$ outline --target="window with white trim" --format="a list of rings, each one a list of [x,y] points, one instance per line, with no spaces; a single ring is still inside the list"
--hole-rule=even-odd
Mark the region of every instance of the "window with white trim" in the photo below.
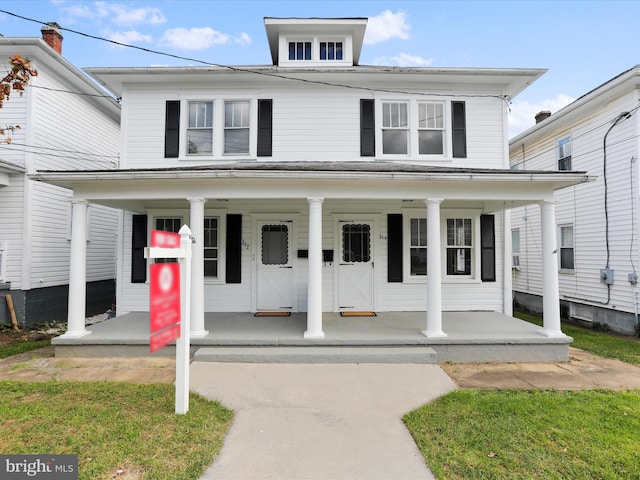
[[[249,154],[250,132],[250,105],[249,101],[225,101],[225,116],[224,139],[224,154]]]
[[[570,171],[572,168],[571,158],[572,156],[571,149],[572,151],[571,138],[570,136],[558,140],[557,147],[558,166],[558,170],[565,171]]]
[[[410,245],[409,252],[410,276],[427,276],[427,218],[410,218],[410,234],[409,241]]]
[[[560,253],[559,266],[561,270],[574,270],[575,266],[574,247],[574,232],[573,225],[563,225],[559,227],[559,244],[560,246],[559,251]]]
[[[343,60],[343,41],[320,41],[319,46],[319,59],[324,61],[329,60]]]
[[[193,101],[188,103],[188,118],[187,141],[188,148],[187,153],[190,155],[211,155],[213,151],[213,101]]]
[[[292,61],[308,61],[312,59],[312,41],[290,41],[288,44],[289,52],[288,59]]]
[[[382,106],[382,132],[383,154],[401,154],[406,155],[408,151],[409,131],[408,102],[384,102]]]
[[[472,272],[471,268],[472,264],[473,240],[473,223],[471,218],[446,218],[446,271],[447,275],[461,275],[470,276]]]
[[[516,228],[511,230],[512,240],[512,269],[520,270],[520,228]]]
[[[219,269],[219,221],[218,217],[204,217],[204,240],[203,244],[204,252],[204,276],[217,278]]]
[[[167,232],[178,233],[182,225],[182,217],[156,217],[154,222],[155,230],[158,230]],[[154,262],[158,264],[163,263],[175,262],[178,260],[175,258],[156,258]]]
[[[442,155],[444,152],[444,104],[441,102],[418,102],[418,153],[421,155]]]

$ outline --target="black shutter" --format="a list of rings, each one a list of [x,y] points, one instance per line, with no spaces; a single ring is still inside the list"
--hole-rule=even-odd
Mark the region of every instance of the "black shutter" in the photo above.
[[[258,100],[258,129],[257,152],[257,156],[272,156],[272,100],[268,99]]]
[[[388,271],[388,282],[403,282],[403,221],[402,214],[388,214],[387,221]]]
[[[144,249],[147,245],[147,215],[133,215],[132,220],[132,252],[131,275],[131,283],[145,283],[146,281],[147,264],[144,255]]]
[[[452,128],[453,150],[453,158],[467,158],[466,126],[466,119],[465,102],[461,101],[454,101],[452,104]]]
[[[180,113],[180,101],[167,101],[166,104],[165,127],[165,151],[164,158],[177,158],[179,155],[179,135]]]
[[[481,250],[481,280],[484,282],[496,282],[495,252],[495,219],[494,215],[480,215],[480,222]]]
[[[360,99],[360,136],[361,156],[375,156],[375,116],[374,99]]]
[[[227,214],[226,246],[226,283],[241,283],[241,253],[242,231],[242,214]]]

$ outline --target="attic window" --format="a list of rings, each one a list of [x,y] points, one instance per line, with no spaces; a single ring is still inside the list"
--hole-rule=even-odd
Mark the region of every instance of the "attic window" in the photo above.
[[[343,60],[343,42],[326,41],[322,41],[320,44],[320,60]]]
[[[311,60],[311,42],[289,42],[289,59],[294,61],[299,60]]]

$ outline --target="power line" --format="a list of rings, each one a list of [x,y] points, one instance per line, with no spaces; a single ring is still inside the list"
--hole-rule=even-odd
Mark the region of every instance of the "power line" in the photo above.
[[[53,153],[41,152],[32,150],[28,150],[23,148],[14,148],[10,145],[14,144],[0,144],[0,149],[7,150],[16,151],[57,158],[63,158],[69,160],[79,160],[93,162],[103,162],[112,164],[117,165],[117,161],[106,159],[93,159],[77,156],[72,156]],[[94,153],[89,155],[95,155]]]
[[[18,143],[12,141],[10,145],[15,145],[30,148],[49,150],[56,152],[69,153],[81,155],[88,155],[105,158],[110,158],[119,159],[119,155],[106,155],[80,151],[61,149],[50,147],[41,146]]]
[[[59,29],[65,31],[96,40],[106,42],[123,47],[135,49],[145,52],[209,66],[213,66],[229,70],[235,72],[241,72],[270,77],[291,81],[334,87],[373,92],[396,94],[451,97],[460,98],[494,98],[509,102],[509,97],[505,95],[467,94],[443,94],[384,89],[359,86],[293,77],[281,74],[241,67],[226,65],[178,55],[135,45],[124,43],[98,36],[65,27],[59,26]],[[0,13],[4,13],[11,16],[42,25],[48,25],[48,23],[0,9]]]

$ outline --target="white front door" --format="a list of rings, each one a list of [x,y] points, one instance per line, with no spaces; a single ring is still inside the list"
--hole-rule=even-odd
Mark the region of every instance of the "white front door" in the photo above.
[[[258,235],[257,268],[257,282],[256,289],[257,309],[263,311],[267,310],[280,311],[285,311],[293,309],[293,268],[291,252],[292,222],[288,221],[257,222]]]
[[[339,311],[370,311],[374,310],[373,301],[373,264],[373,222],[367,221],[351,221],[347,222],[339,221],[339,227],[338,272],[338,303]]]

